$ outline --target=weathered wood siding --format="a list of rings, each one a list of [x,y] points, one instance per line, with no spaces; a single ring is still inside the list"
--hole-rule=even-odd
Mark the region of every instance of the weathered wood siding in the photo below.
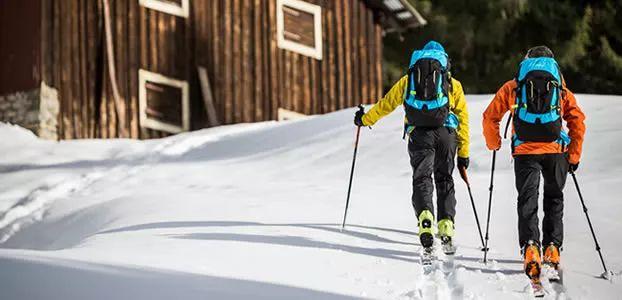
[[[138,84],[138,69],[143,69],[190,82],[192,129],[207,127],[205,108],[202,101],[196,66],[206,67],[211,82],[218,119],[225,124],[276,119],[279,107],[307,114],[325,113],[362,103],[371,103],[381,96],[382,27],[363,0],[307,0],[322,7],[323,59],[319,60],[278,48],[276,37],[276,0],[191,0],[189,18],[178,17],[140,6],[137,0],[110,0],[110,6],[118,85],[126,115],[126,128],[131,138],[148,138],[165,136],[162,132],[142,128],[139,123]],[[63,139],[103,137],[119,137],[121,131],[108,75],[105,47],[103,8],[102,0],[42,0],[42,79],[49,85],[58,89],[61,108],[59,119],[59,136]]]
[[[322,6],[323,59],[319,60],[277,47],[276,34],[276,1],[256,0],[240,1],[214,0],[210,1],[194,1],[192,9],[195,27],[195,53],[196,63],[206,67],[213,86],[216,106],[220,119],[226,123],[249,122],[275,119],[278,107],[306,114],[325,113],[362,103],[374,102],[381,94],[382,27],[375,20],[373,11],[368,8],[363,0],[312,0],[306,1]]]
[[[59,119],[59,135],[61,139],[103,137],[119,137],[120,129],[107,69],[108,63],[105,53],[105,45],[103,9],[101,1],[77,0],[51,0],[42,2],[44,30],[42,39],[43,55],[43,80],[49,85],[58,89],[61,108]],[[115,54],[115,62],[119,89],[126,113],[126,126],[131,138],[146,138],[164,136],[162,132],[141,128],[138,119],[138,70],[142,68],[187,81],[190,75],[189,58],[191,53],[187,46],[188,20],[139,6],[138,1],[110,0],[111,23]]]

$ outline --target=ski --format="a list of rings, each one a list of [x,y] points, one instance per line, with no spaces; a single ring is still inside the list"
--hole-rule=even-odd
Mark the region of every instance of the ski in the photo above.
[[[545,277],[546,278],[551,282],[562,284],[563,284],[564,279],[563,274],[564,276],[564,273],[560,265],[554,265],[546,264],[546,263],[542,265],[542,270]]]
[[[423,274],[426,275],[431,274],[436,268],[437,263],[438,265],[438,258],[434,252],[434,247],[428,247],[426,248],[424,247],[421,253],[421,265],[423,270]]]
[[[454,254],[445,254],[445,257],[442,262],[442,270],[444,274],[448,276],[449,275],[454,272],[455,272],[455,258]]]
[[[530,281],[530,283],[534,297],[539,298],[544,297],[545,293],[545,289],[541,282],[542,268],[539,259],[539,250],[532,241],[529,241],[527,246],[524,249],[523,256],[525,260],[525,272]]]
[[[443,237],[441,238],[442,244],[441,248],[445,255],[453,255],[456,253],[457,247],[453,245],[451,238],[447,237]]]
[[[566,293],[566,288],[563,284],[563,272],[562,268],[558,265],[556,267],[548,264],[543,264],[543,277],[547,279],[551,289],[557,294]]]
[[[547,264],[543,264],[543,274],[545,278],[547,278],[549,282],[562,284],[562,271],[560,267]]]
[[[534,297],[539,298],[541,298],[545,296],[545,290],[539,278],[533,278],[529,280],[531,281],[530,282]]]
[[[444,274],[451,274],[455,269],[455,255],[457,248],[453,243],[451,238],[443,237],[441,239],[441,246],[442,250],[445,255],[445,259],[443,261],[442,266]]]

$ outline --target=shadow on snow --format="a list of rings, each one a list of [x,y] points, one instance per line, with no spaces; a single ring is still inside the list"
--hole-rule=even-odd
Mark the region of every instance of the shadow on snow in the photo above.
[[[188,222],[166,222],[142,224],[104,231],[98,234],[168,228],[193,227],[239,227],[243,226],[258,227],[292,227],[305,228],[343,234],[376,242],[413,246],[413,251],[405,251],[382,248],[369,248],[339,244],[316,240],[300,236],[284,235],[266,235],[223,233],[198,233],[175,235],[166,235],[172,238],[187,239],[233,241],[270,244],[287,246],[339,250],[357,254],[373,256],[383,258],[400,260],[408,262],[418,262],[413,257],[419,256],[415,248],[419,244],[394,240],[363,231],[352,230],[352,228],[375,230],[417,236],[414,232],[370,226],[356,225],[348,225],[347,229],[342,232],[339,224],[319,223],[295,223],[291,224],[223,221],[190,221]]]
[[[272,283],[212,276],[149,268],[133,268],[56,259],[28,259],[0,257],[0,288],[4,299],[44,299],[48,300],[75,299],[231,299],[356,299],[349,296]]]

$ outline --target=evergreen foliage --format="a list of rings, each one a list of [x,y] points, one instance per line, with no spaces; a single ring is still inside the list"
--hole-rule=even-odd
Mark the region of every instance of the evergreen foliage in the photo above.
[[[569,87],[575,92],[605,94],[622,94],[622,0],[583,1],[569,0],[548,1],[534,0],[446,0],[442,1],[422,0],[411,1],[428,21],[426,26],[412,30],[402,35],[392,34],[385,35],[385,89],[389,87],[405,73],[412,50],[420,48],[429,40],[433,39],[442,43],[450,55],[453,75],[462,82],[467,93],[494,93],[504,82],[513,78],[527,49],[539,45],[546,45],[553,50]]]

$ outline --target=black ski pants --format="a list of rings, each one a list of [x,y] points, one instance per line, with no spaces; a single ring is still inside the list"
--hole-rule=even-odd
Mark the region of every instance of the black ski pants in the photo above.
[[[516,186],[518,193],[517,209],[518,215],[519,244],[522,249],[529,240],[540,242],[540,235],[538,213],[539,184],[541,175],[544,180],[543,192],[544,190],[543,204],[544,216],[542,224],[542,230],[543,236],[542,245],[553,243],[561,248],[563,240],[563,191],[567,177],[569,165],[565,154],[521,155],[514,156],[514,164]]]
[[[456,147],[457,143],[455,130],[450,128],[441,127],[439,128],[415,128],[411,133],[409,139],[408,149],[410,157],[410,161],[413,171],[413,186],[412,203],[417,216],[424,210],[428,210],[434,214],[433,194],[434,188],[432,180],[432,175],[434,175],[434,182],[436,186],[437,202],[437,212],[436,216],[438,220],[448,218],[454,221],[456,203],[454,185],[452,174],[454,166],[454,159],[456,152]]]

